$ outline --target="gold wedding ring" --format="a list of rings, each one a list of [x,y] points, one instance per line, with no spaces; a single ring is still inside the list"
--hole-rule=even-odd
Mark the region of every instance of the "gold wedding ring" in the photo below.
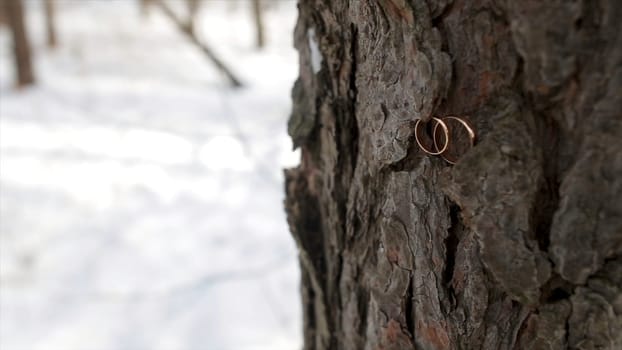
[[[447,116],[442,118],[443,121],[456,121],[466,129],[469,138],[470,146],[473,147],[475,143],[476,139],[476,135],[474,130],[468,122],[464,119],[454,116]],[[441,152],[437,153],[439,155],[450,164],[455,164],[459,159],[455,157],[451,159],[448,153],[449,149],[450,150],[448,146],[449,142],[448,131],[447,123],[442,128],[444,136],[445,134],[446,141]],[[441,123],[437,123],[434,127],[433,132],[433,138],[435,147],[438,151],[439,148],[437,138],[438,125]]]
[[[432,120],[436,123],[433,130],[433,134],[431,138],[433,140],[433,144],[436,151],[431,150],[430,148],[426,148],[423,144],[420,138],[420,131],[421,119],[417,119],[415,126],[415,138],[417,143],[422,150],[426,153],[432,155],[440,155],[448,149],[449,143],[449,130],[445,122],[439,118],[433,117],[432,116]],[[445,142],[442,148],[439,149],[436,137],[439,124],[445,136]]]

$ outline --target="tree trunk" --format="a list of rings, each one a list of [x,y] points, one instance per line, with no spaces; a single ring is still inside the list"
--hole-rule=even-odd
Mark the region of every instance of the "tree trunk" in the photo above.
[[[261,49],[265,46],[264,25],[263,23],[262,6],[261,0],[252,0],[252,7],[253,19],[255,24],[256,30],[256,46]]]
[[[295,144],[301,147],[301,166],[286,172],[286,207],[289,225],[300,251],[305,349],[622,349],[622,106],[622,2],[615,0],[583,1],[301,0],[294,40],[300,55],[300,75],[292,93],[294,106],[288,128]],[[423,153],[414,140],[414,120],[449,115],[467,116],[477,133],[478,143],[463,154],[455,166]]]
[[[55,19],[55,7],[54,0],[45,0],[44,6],[45,8],[45,15],[47,35],[47,44],[49,48],[55,48],[57,45],[57,39]]]
[[[21,0],[1,0],[2,4],[4,4],[6,13],[11,31],[13,41],[14,57],[16,69],[17,83],[18,87],[29,85],[34,83],[34,75],[31,60],[31,52],[24,17],[24,12]]]

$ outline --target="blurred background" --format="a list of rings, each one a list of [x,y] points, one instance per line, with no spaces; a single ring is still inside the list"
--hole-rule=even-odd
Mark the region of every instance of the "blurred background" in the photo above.
[[[301,345],[299,275],[295,246],[289,234],[283,209],[283,168],[296,165],[299,159],[285,131],[290,107],[290,90],[297,73],[297,55],[292,46],[297,3],[285,0],[0,0],[0,350],[191,350],[298,349]],[[20,65],[16,65],[14,47],[18,48]]]

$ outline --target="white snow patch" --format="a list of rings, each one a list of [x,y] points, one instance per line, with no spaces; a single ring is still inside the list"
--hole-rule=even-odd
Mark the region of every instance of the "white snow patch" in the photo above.
[[[309,28],[307,33],[308,35],[309,46],[311,55],[311,64],[313,73],[316,74],[321,70],[323,58],[317,40],[315,30],[314,28]]]
[[[208,169],[221,170],[227,169],[248,171],[253,168],[252,164],[245,154],[242,143],[236,138],[229,136],[218,136],[209,141],[203,146],[199,152],[199,159]]]
[[[22,151],[35,150],[45,152],[58,152],[69,149],[79,152],[86,156],[95,156],[121,159],[150,161],[169,164],[176,164],[191,163],[193,154],[192,144],[182,137],[167,132],[145,129],[137,127],[116,129],[99,125],[64,125],[44,126],[34,122],[21,122],[8,119],[2,121],[2,129],[0,129],[0,146],[5,149],[13,151]]]

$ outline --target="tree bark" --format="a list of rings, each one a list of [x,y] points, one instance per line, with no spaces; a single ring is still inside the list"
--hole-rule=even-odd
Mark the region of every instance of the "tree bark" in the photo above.
[[[47,37],[47,44],[49,48],[55,48],[57,45],[57,39],[55,17],[55,7],[54,0],[45,0],[44,4],[45,10],[46,29]]]
[[[286,171],[286,207],[290,228],[300,251],[305,349],[622,349],[622,61],[622,2],[615,0],[582,1],[336,0],[301,0],[294,42],[300,54],[300,74],[292,92],[293,111],[287,128],[302,154],[300,167]],[[453,166],[436,157],[426,156],[414,141],[413,122],[446,115],[466,115],[477,132],[478,143]]]
[[[17,86],[22,87],[28,85],[33,84],[35,80],[31,60],[31,51],[24,19],[24,11],[21,0],[2,0],[0,5],[4,5],[5,12],[7,16],[12,36],[13,42],[14,59],[16,70]]]

